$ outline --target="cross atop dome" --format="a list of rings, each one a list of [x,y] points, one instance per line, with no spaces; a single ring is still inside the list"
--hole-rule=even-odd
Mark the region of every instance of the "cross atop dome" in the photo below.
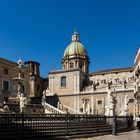
[[[72,41],[80,41],[80,36],[76,30],[76,28],[74,28],[74,31],[72,35]]]

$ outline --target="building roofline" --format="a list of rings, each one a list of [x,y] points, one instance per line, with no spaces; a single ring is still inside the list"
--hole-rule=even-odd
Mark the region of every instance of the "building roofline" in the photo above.
[[[122,72],[133,71],[134,69],[134,65],[133,67],[119,68],[112,69],[104,70],[93,72],[89,74],[90,76],[95,75],[104,74],[115,73]]]
[[[0,60],[5,61],[9,63],[15,65],[19,65],[17,63],[7,59],[0,57]]]
[[[140,52],[139,49],[140,51],[140,43],[135,54],[134,59],[134,63],[136,63],[136,61]]]
[[[71,68],[73,69],[68,69],[56,70],[49,72],[49,74],[53,74],[60,73],[69,72],[78,71],[82,72],[83,71],[79,68]]]
[[[25,65],[29,63],[38,63],[36,64],[40,65],[40,63],[36,61],[32,61],[28,60],[30,61],[25,61],[24,63]]]

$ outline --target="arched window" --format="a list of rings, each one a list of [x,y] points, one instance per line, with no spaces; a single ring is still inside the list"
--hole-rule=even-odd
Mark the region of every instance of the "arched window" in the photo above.
[[[2,89],[3,87],[3,92],[8,92],[9,90],[9,81],[4,80],[3,82],[3,86]]]
[[[62,76],[61,79],[61,87],[66,87],[66,76]]]
[[[102,104],[102,100],[98,100],[98,105],[101,105]]]
[[[80,67],[81,70],[83,66],[82,65],[78,66]]]
[[[70,68],[73,68],[74,67],[74,63],[71,62],[70,64]]]
[[[8,75],[8,69],[6,68],[4,68],[4,74],[7,75]]]

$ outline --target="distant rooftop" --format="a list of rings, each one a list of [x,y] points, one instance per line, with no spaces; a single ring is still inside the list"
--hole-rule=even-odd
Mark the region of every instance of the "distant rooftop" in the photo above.
[[[106,74],[116,73],[123,72],[133,71],[134,69],[134,67],[125,67],[127,68],[122,68],[110,69],[98,71],[88,74],[92,76],[93,75]]]
[[[17,63],[7,59],[0,57],[0,61],[5,61],[14,65],[19,65]]]

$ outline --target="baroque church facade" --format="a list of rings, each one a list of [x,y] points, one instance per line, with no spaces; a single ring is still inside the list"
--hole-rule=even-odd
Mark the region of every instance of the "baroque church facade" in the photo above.
[[[70,108],[80,113],[95,114],[102,114],[111,115],[112,107],[112,103],[111,94],[114,90],[117,94],[116,101],[117,99],[116,107],[116,111],[118,115],[139,114],[140,110],[138,103],[135,97],[136,93],[138,93],[139,87],[140,55],[140,50],[139,48],[134,61],[134,66],[126,68],[113,69],[100,71],[89,73],[89,68],[90,60],[87,52],[84,46],[80,41],[80,35],[75,31],[72,36],[72,41],[65,50],[62,60],[62,69],[60,70],[51,71],[49,74],[49,90],[46,95],[48,96],[58,95],[57,96],[62,105],[66,106],[66,108]]]
[[[42,94],[45,94],[47,103],[57,108],[60,103],[63,107],[73,111],[75,113],[111,115],[112,107],[112,101],[111,94],[113,91],[117,93],[116,101],[117,99],[116,107],[116,111],[118,115],[138,115],[140,111],[139,102],[140,95],[139,94],[140,78],[139,80],[140,70],[140,49],[138,49],[137,53],[134,60],[134,64],[132,67],[106,70],[89,73],[89,69],[90,59],[87,52],[85,47],[80,41],[80,35],[75,31],[72,35],[72,40],[70,44],[66,48],[62,60],[62,69],[49,72],[49,78],[41,78],[39,71],[39,63],[34,61],[26,61],[23,66],[25,70],[23,74],[25,81],[23,88],[25,95],[31,98],[35,101],[36,98],[42,97]],[[17,82],[13,81],[13,77],[17,77],[18,73],[15,68],[18,65],[14,62],[10,61],[0,57],[0,78],[1,90],[0,97],[8,98],[17,97]]]

